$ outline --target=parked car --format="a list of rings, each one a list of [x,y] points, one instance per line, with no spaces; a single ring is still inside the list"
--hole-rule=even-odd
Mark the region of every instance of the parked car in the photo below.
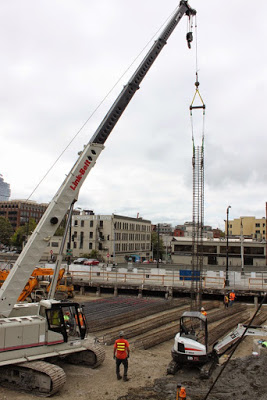
[[[89,260],[86,258],[79,258],[73,261],[75,262],[72,263],[77,264],[83,264],[87,261]]]
[[[145,264],[149,264],[150,263],[149,260],[145,260],[141,263]]]
[[[89,259],[85,261],[84,264],[85,265],[98,265],[99,263],[100,262],[96,259]]]

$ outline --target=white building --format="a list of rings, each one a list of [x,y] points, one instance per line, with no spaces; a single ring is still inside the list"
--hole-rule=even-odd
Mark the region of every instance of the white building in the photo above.
[[[72,253],[73,257],[80,257],[85,254],[89,254],[92,250],[97,250],[99,254],[104,262],[119,263],[125,262],[130,257],[140,259],[140,261],[151,258],[152,254],[151,249],[151,221],[145,220],[141,218],[135,218],[117,215],[96,215],[91,211],[83,211],[78,215],[72,216],[71,237],[72,237],[71,244]],[[50,242],[45,254],[49,257],[52,253],[57,256],[62,238],[54,237]]]

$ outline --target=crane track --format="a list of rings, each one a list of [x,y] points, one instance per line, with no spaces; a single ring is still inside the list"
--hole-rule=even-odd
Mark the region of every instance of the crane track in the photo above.
[[[19,364],[11,365],[0,368],[0,385],[11,389],[26,392],[45,397],[49,397],[59,391],[66,381],[66,375],[61,367],[43,361],[36,361],[32,362],[27,362]]]

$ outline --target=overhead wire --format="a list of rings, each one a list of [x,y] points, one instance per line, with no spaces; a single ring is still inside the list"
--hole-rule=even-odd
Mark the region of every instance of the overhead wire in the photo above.
[[[226,368],[230,361],[233,355],[240,344],[243,340],[245,336],[247,331],[251,328],[253,322],[260,309],[266,300],[267,298],[267,293],[265,293],[263,298],[260,304],[257,308],[255,312],[248,325],[247,325],[245,330],[241,336],[236,343],[227,360],[223,366],[221,370],[216,378],[213,383],[205,397],[204,396],[203,400],[207,400],[210,394],[217,382],[220,378],[225,368]]]
[[[123,73],[107,93],[92,112],[90,115],[78,130],[73,137],[59,155],[53,163],[39,182],[32,191],[28,197],[26,201],[30,200],[30,199],[35,192],[48,175],[58,162],[76,138],[84,128],[94,115],[101,106],[106,100],[120,82],[122,79],[134,64],[149,45],[153,41],[155,37],[161,30],[166,24],[168,20],[172,17],[178,8],[177,6],[174,11],[165,20],[153,35],[147,43],[133,60]]]

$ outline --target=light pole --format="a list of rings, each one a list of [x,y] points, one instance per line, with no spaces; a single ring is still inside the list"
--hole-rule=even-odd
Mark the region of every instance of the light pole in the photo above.
[[[227,208],[227,218],[226,222],[227,226],[226,233],[227,237],[226,238],[227,242],[226,243],[226,275],[225,286],[229,286],[229,282],[228,269],[228,254],[229,250],[228,245],[229,227],[228,225],[229,215],[229,209],[231,208],[230,204]]]

